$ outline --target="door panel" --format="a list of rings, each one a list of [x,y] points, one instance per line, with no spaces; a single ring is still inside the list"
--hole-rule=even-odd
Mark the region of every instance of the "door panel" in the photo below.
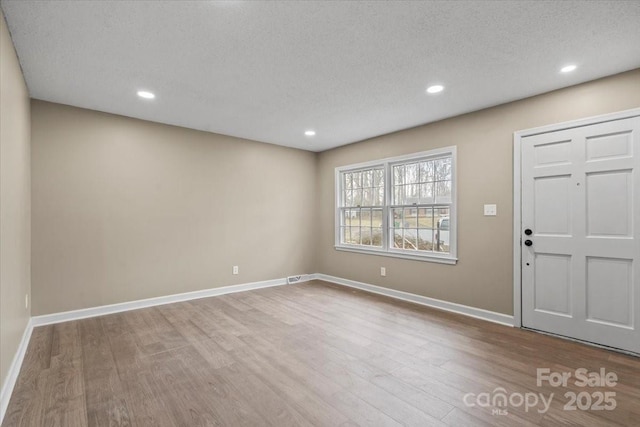
[[[631,131],[625,131],[625,132],[589,137],[586,140],[586,145],[587,153],[586,160],[591,161],[616,158],[631,157],[632,153],[632,144],[631,144],[633,136]]]
[[[522,139],[522,241],[530,240],[531,246],[522,245],[522,320],[524,326],[640,353],[640,294],[637,283],[640,273],[640,239],[638,228],[640,217],[640,117],[627,119],[530,136]],[[523,233],[528,227],[534,231],[529,237]]]
[[[632,170],[620,170],[616,171],[586,173],[586,189],[587,205],[586,209],[587,237],[632,237],[633,197],[633,183]]]
[[[629,328],[633,328],[633,298],[634,290],[632,268],[633,260],[612,258],[587,257],[587,320],[599,323],[608,324],[612,326]]]
[[[571,302],[571,257],[566,255],[536,253],[535,258],[535,264],[534,271],[535,279],[534,283],[535,289],[535,310],[557,314],[571,317],[571,311],[572,307]]]
[[[565,140],[557,141],[553,140],[552,142],[537,145],[534,147],[535,159],[535,166],[543,166],[565,164],[570,163],[570,158],[571,140]]]
[[[546,176],[534,178],[534,227],[537,234],[564,235],[571,235],[570,225],[571,207],[569,198],[571,175],[560,175],[558,176]]]

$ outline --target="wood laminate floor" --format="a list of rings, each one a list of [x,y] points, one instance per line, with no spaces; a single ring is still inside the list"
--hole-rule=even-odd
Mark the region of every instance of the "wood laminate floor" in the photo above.
[[[239,293],[35,328],[2,426],[356,426],[532,426],[573,425],[577,426],[640,425],[640,359],[527,331],[502,326],[318,281]],[[580,388],[571,379],[565,387],[536,386],[536,368],[547,368],[557,372],[572,372],[578,368],[616,372],[619,383],[613,388]],[[540,413],[542,404],[528,410],[521,406],[508,405],[505,415],[492,414],[492,407],[466,406],[464,395],[499,392],[500,387],[509,395],[555,394],[546,413]],[[616,410],[564,410],[567,392],[615,391]]]

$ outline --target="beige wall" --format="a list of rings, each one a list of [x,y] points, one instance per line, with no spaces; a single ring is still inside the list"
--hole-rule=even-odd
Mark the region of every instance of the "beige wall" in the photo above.
[[[32,248],[33,314],[38,315],[249,282],[280,278],[290,275],[316,272],[313,243],[315,230],[311,222],[315,209],[316,159],[313,153],[34,100],[32,104],[32,156],[33,244]],[[232,265],[239,265],[240,275],[232,275]]]
[[[17,350],[30,315],[30,310],[25,307],[25,295],[30,294],[30,121],[29,96],[4,18],[0,11],[0,257],[0,386],[5,382],[9,367]]]
[[[513,132],[539,126],[633,108],[640,107],[640,69],[542,95],[334,149],[320,154],[318,167],[320,223],[319,271],[323,273],[507,314],[513,313],[512,268],[513,239],[512,178]],[[368,255],[341,252],[334,250],[334,167],[431,149],[450,145],[458,146],[458,251],[459,263],[454,266]],[[483,217],[484,203],[497,203],[498,217]],[[381,265],[387,268],[387,276],[383,278],[379,274]]]

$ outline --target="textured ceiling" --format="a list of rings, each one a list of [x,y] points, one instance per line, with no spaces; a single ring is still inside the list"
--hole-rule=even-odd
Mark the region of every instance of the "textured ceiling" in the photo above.
[[[33,1],[1,1],[32,98],[293,147],[318,151],[640,67],[640,1],[392,2],[341,2]],[[445,92],[427,96],[426,87],[437,82],[446,85]],[[142,100],[135,95],[140,88],[156,92],[156,100]],[[560,66],[575,62],[579,68],[571,74],[559,74]],[[316,137],[304,137],[306,129],[316,129]]]

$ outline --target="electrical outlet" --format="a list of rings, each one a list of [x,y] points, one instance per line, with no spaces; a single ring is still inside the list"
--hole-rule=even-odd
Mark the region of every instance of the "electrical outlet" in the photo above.
[[[28,309],[29,305],[29,294],[25,294],[25,309]]]
[[[239,273],[239,267],[237,266],[233,266],[233,270],[232,271],[233,275],[238,275]]]
[[[497,205],[495,204],[485,204],[484,207],[484,216],[496,216],[497,214]]]
[[[386,269],[385,267],[381,267],[380,270],[380,275],[383,277],[387,276],[386,275]]]

